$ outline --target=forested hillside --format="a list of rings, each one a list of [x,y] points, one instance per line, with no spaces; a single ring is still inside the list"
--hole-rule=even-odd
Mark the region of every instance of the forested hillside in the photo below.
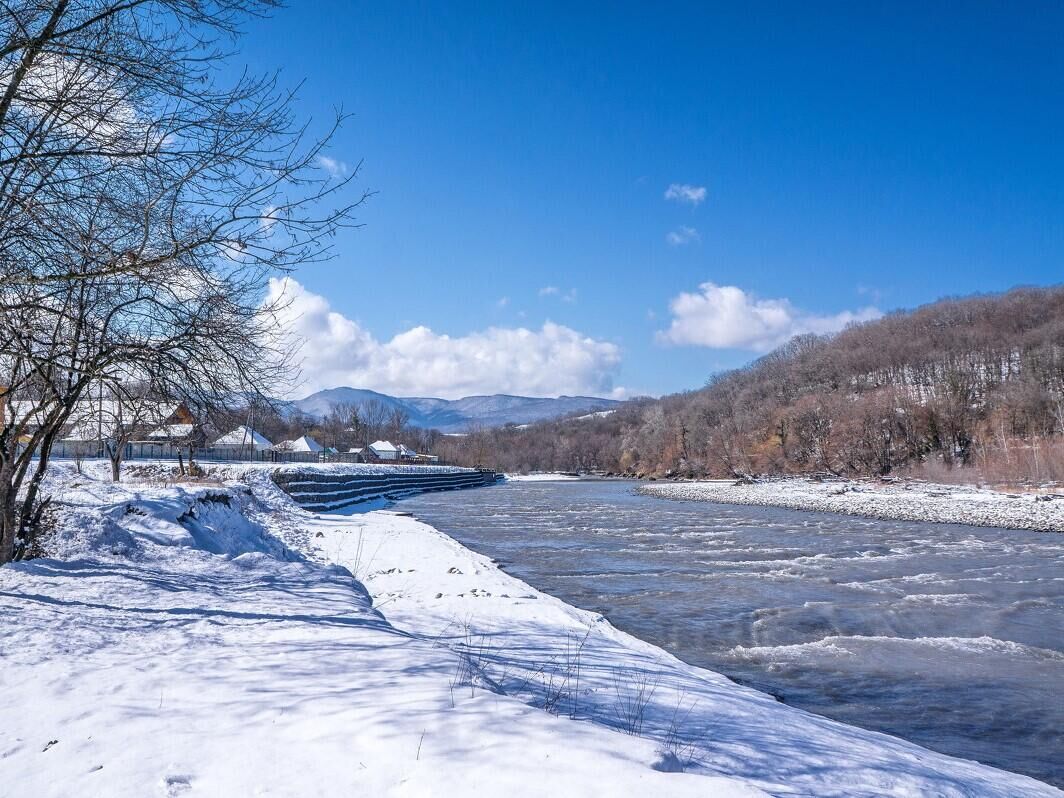
[[[875,475],[908,468],[941,477],[947,472],[985,480],[1064,480],[1064,286],[1016,289],[1004,294],[945,300],[848,328],[835,336],[800,336],[746,367],[714,376],[704,388],[655,400],[630,401],[609,416],[575,419],[478,433],[448,442],[450,458],[516,470],[590,470],[641,475],[732,476],[810,472]]]

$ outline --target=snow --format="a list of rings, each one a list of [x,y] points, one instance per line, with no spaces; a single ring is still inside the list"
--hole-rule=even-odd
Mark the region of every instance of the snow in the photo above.
[[[886,519],[924,521],[1064,533],[1064,494],[1014,494],[966,486],[943,485],[911,481],[894,483],[882,483],[864,480],[837,480],[818,482],[806,479],[786,479],[747,484],[738,484],[729,480],[712,480],[678,483],[661,483],[641,486],[640,491],[646,494],[670,499],[782,507],[793,509],[830,512]]]
[[[391,510],[317,516],[299,509],[270,481],[271,468],[228,467],[245,482],[205,484],[110,484],[100,477],[103,464],[91,463],[86,477],[59,465],[49,484],[56,497],[57,530],[46,541],[49,557],[0,568],[5,610],[0,625],[0,751],[5,796],[431,795],[903,795],[1061,795],[1049,786],[795,710],[710,672],[685,665],[664,652],[614,629],[604,619],[537,592],[426,524]]]
[[[395,461],[399,459],[399,449],[389,441],[376,441],[366,447],[373,455],[382,460],[386,460]]]
[[[615,413],[615,408],[610,410],[605,410],[593,412],[567,419],[570,421],[581,421],[607,417]]]
[[[241,447],[252,445],[257,449],[272,447],[271,442],[257,432],[241,424],[235,429],[223,435],[213,442],[212,447]]]
[[[305,435],[294,440],[281,442],[273,448],[280,451],[303,452],[319,452],[323,451],[323,446],[310,436]]]
[[[149,440],[162,439],[178,439],[190,437],[194,430],[194,425],[189,423],[179,423],[161,426],[151,432],[146,436]]]
[[[95,429],[101,421],[108,428],[121,419],[155,419],[159,422],[169,419],[180,409],[181,404],[172,402],[160,402],[147,399],[103,399],[90,397],[77,402],[71,417]],[[33,425],[39,425],[41,421],[41,409],[39,401],[22,399],[10,402],[9,409],[12,418],[26,418]]]

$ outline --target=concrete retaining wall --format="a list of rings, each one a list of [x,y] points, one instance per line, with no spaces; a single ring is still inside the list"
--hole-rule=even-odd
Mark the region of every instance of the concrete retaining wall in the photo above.
[[[499,476],[493,471],[467,469],[443,471],[437,469],[421,471],[406,469],[392,473],[337,474],[333,473],[317,473],[309,469],[277,471],[273,476],[274,482],[304,508],[312,510],[329,510],[364,501],[381,498],[391,499],[423,492],[451,490],[495,484]]]

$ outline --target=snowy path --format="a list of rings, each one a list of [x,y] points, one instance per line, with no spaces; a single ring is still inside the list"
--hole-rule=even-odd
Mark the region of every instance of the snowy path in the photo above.
[[[43,796],[588,795],[915,795],[970,796],[1060,795],[1046,785],[793,710],[612,629],[605,621],[537,593],[435,530],[413,519],[385,511],[315,517],[295,507],[267,480],[249,473],[254,489],[120,487],[68,476],[62,488],[61,527],[49,545],[56,557],[0,568],[4,612],[0,628],[0,796]],[[688,773],[667,772],[683,760]]]

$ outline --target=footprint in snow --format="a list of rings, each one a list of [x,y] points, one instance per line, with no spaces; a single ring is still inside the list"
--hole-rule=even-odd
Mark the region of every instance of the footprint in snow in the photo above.
[[[166,798],[176,798],[186,793],[191,790],[192,782],[191,777],[187,775],[171,775],[163,778],[162,783],[162,795]]]

